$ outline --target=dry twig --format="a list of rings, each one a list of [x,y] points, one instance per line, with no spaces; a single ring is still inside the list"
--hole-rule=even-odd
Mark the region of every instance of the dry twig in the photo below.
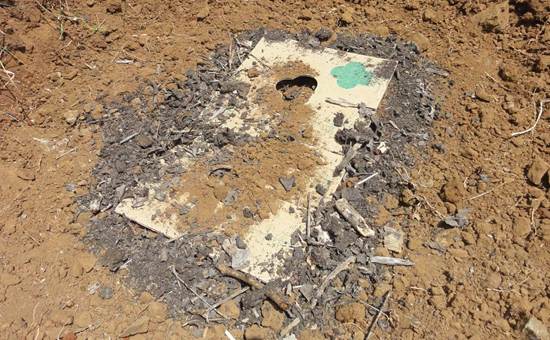
[[[525,130],[518,132],[513,133],[512,132],[511,137],[515,137],[521,135],[534,131],[542,115],[544,110],[543,110],[546,103],[550,102],[550,98],[546,98],[544,99],[539,101],[539,106],[538,113],[535,114],[535,121],[533,125],[529,128]]]
[[[223,314],[214,307],[213,309],[212,306],[203,296],[199,294],[192,288],[182,279],[180,278],[175,269],[175,266],[172,266],[172,270],[171,270],[173,274],[180,283],[183,284],[185,288],[186,288],[190,291],[202,301],[209,309],[211,308],[219,315],[227,320],[229,318]],[[207,314],[205,318],[207,323],[209,321],[208,316]]]
[[[391,294],[391,291],[388,291],[385,296],[383,301],[373,321],[371,324],[365,337],[365,340],[368,340],[373,331],[388,300]]]
[[[221,274],[223,275],[232,277],[240,281],[245,283],[255,289],[261,289],[266,286],[256,278],[249,274],[231,268],[226,265],[222,264],[218,264],[216,267]],[[267,297],[278,306],[281,310],[286,311],[290,308],[290,304],[288,303],[286,298],[278,292],[268,287],[265,292],[265,296]]]
[[[348,269],[350,265],[356,261],[356,256],[351,256],[337,266],[325,279],[319,288],[311,304],[311,310],[316,306],[318,301],[321,297],[330,282],[341,272]]]

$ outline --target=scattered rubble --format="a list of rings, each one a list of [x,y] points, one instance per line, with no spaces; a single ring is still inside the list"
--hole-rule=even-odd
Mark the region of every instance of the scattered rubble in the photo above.
[[[128,267],[130,286],[149,291],[154,297],[163,296],[173,314],[191,314],[194,322],[200,324],[207,320],[225,323],[234,319],[244,332],[245,339],[275,338],[275,334],[294,336],[303,327],[321,317],[319,311],[329,305],[345,305],[344,297],[354,295],[354,278],[359,271],[375,282],[392,266],[412,266],[413,261],[374,254],[375,245],[382,241],[389,251],[401,254],[406,234],[389,224],[382,228],[372,222],[384,210],[384,223],[391,223],[391,213],[402,206],[415,204],[416,198],[403,180],[401,169],[414,166],[413,158],[403,151],[405,147],[422,148],[427,145],[431,122],[439,116],[438,107],[428,90],[429,82],[436,68],[421,58],[415,45],[399,41],[392,37],[380,38],[364,35],[354,36],[338,35],[329,47],[399,61],[396,77],[390,83],[385,98],[376,114],[360,106],[365,120],[351,129],[341,129],[335,138],[340,142],[345,160],[334,174],[343,180],[333,196],[324,198],[310,213],[310,234],[295,233],[292,243],[293,255],[284,262],[284,278],[267,284],[239,270],[247,262],[248,248],[240,239],[205,230],[192,228],[179,238],[167,239],[126,220],[111,209],[125,198],[132,197],[136,205],[154,189],[155,198],[162,200],[162,188],[148,188],[142,184],[156,178],[181,175],[185,170],[177,161],[179,152],[195,157],[208,150],[215,150],[220,158],[214,162],[210,176],[225,176],[232,173],[224,168],[230,146],[255,142],[247,133],[220,131],[209,120],[228,106],[244,109],[240,87],[232,81],[232,71],[238,67],[238,58],[230,56],[228,45],[216,50],[211,60],[188,72],[185,80],[177,80],[165,87],[146,79],[138,92],[126,94],[124,100],[129,103],[137,97],[149,113],[141,116],[132,105],[121,103],[103,103],[105,114],[99,121],[86,112],[84,119],[89,123],[100,125],[105,140],[94,172],[98,184],[91,188],[91,195],[80,199],[82,213],[93,212],[87,240],[99,255],[99,262],[114,271]],[[316,35],[292,34],[281,31],[256,31],[242,34],[237,38],[240,54],[245,55],[261,37],[275,40],[294,39],[311,48],[311,38],[323,41],[330,38],[330,32],[320,30]],[[121,336],[147,332],[149,318],[136,320]],[[238,211],[246,219],[261,219],[263,213],[251,204]],[[292,191],[297,178],[278,177],[283,191]],[[388,290],[380,285],[371,287],[374,299],[382,297]],[[181,214],[189,215],[189,207],[173,207]],[[218,201],[231,204],[225,191]],[[456,202],[450,186],[445,195]],[[334,125],[339,126],[341,118],[336,111]],[[326,188],[319,184],[315,191],[325,193]],[[348,318],[343,310],[338,312],[339,318]],[[208,14],[200,13],[201,20],[206,20]],[[213,99],[214,109],[208,106]],[[368,204],[364,197],[372,197]]]

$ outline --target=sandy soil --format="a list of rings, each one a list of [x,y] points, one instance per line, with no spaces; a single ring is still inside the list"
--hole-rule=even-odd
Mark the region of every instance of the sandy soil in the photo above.
[[[0,1],[0,41],[6,49],[1,53],[0,93],[0,334],[9,339],[105,338],[130,335],[134,338],[189,338],[185,320],[168,319],[166,306],[145,293],[133,292],[122,284],[124,269],[114,274],[100,265],[81,242],[89,217],[84,213],[75,218],[74,198],[86,192],[101,142],[99,132],[79,122],[83,112],[102,115],[100,100],[115,99],[136,88],[141,78],[152,78],[162,82],[191,68],[219,43],[227,43],[232,33],[263,26],[297,31],[325,26],[337,32],[392,34],[414,41],[423,53],[450,73],[435,90],[446,117],[435,122],[433,148],[418,156],[421,165],[410,174],[413,185],[401,195],[402,207],[385,211],[399,222],[407,238],[405,254],[415,262],[415,267],[395,269],[375,290],[376,295],[392,290],[389,318],[390,330],[375,329],[375,335],[382,338],[524,338],[524,325],[532,316],[550,326],[549,270],[550,212],[548,173],[550,134],[546,107],[535,131],[512,137],[512,133],[527,129],[535,122],[539,101],[550,96],[548,71],[550,35],[548,4],[535,0],[514,1],[492,8],[487,1],[325,1],[157,1],[101,1],[69,2],[16,0],[14,7],[3,7],[12,1]],[[332,333],[334,339],[364,334],[364,319],[339,336],[329,330],[303,332],[301,339],[317,339]],[[441,218],[467,208],[469,223],[465,228],[441,228]],[[223,326],[209,328],[204,338],[223,339]],[[231,330],[236,337],[243,336],[241,331]]]

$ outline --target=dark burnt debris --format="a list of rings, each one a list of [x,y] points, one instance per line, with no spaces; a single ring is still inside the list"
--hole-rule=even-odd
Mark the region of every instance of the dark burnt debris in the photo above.
[[[221,252],[224,236],[212,233],[191,233],[180,239],[169,241],[164,237],[139,227],[115,213],[113,208],[125,197],[144,198],[147,193],[140,184],[163,177],[180,175],[184,169],[176,162],[179,151],[199,155],[210,149],[218,150],[223,162],[224,147],[229,144],[254,142],[254,138],[239,132],[218,129],[211,119],[226,104],[242,108],[248,88],[241,83],[234,81],[235,70],[262,36],[276,40],[293,39],[310,48],[318,48],[333,33],[324,31],[317,34],[259,30],[238,35],[232,47],[220,46],[211,57],[169,84],[159,84],[149,79],[138,79],[143,84],[138,92],[125,94],[120,100],[106,104],[108,113],[100,118],[89,116],[88,123],[98,126],[103,134],[103,145],[98,163],[93,172],[96,182],[88,196],[79,198],[80,211],[94,214],[85,240],[113,272],[126,267],[128,284],[139,290],[145,290],[167,303],[174,315],[186,314],[199,329],[206,324],[204,313],[208,308],[202,299],[212,305],[246,285],[237,279],[221,275],[210,257],[214,249]],[[369,224],[374,220],[383,201],[388,195],[396,197],[409,185],[408,170],[416,163],[411,151],[424,149],[430,139],[430,125],[440,112],[429,88],[436,68],[419,55],[415,46],[392,37],[383,38],[366,35],[353,36],[339,35],[329,47],[345,51],[397,60],[399,65],[376,115],[366,113],[364,121],[353,128],[340,130],[335,137],[342,145],[342,154],[355,147],[356,153],[337,176],[342,176],[342,184],[330,201],[321,202],[319,209],[312,212],[312,232],[309,239],[304,235],[295,235],[292,255],[284,269],[285,279],[271,283],[260,289],[251,289],[235,298],[242,311],[236,326],[244,327],[261,322],[261,307],[268,289],[295,296],[295,302],[287,312],[286,325],[297,317],[302,320],[295,330],[334,320],[334,306],[357,296],[360,287],[366,288],[371,305],[380,305],[383,297],[372,293],[388,267],[371,263],[369,259],[376,247],[383,244],[384,228],[375,228],[377,236],[370,238],[361,237],[348,221],[335,211],[334,202],[344,197]],[[356,264],[337,275],[328,285],[314,308],[310,308],[312,297],[330,272],[351,256],[355,256]],[[208,316],[210,322],[230,322],[212,311]],[[204,141],[202,148],[186,149],[198,138]],[[350,179],[363,179],[376,173],[375,177],[356,186]],[[333,124],[342,125],[342,116],[335,110]],[[176,271],[190,289],[183,286],[174,276],[172,268]],[[285,188],[290,185],[288,181],[281,181]],[[214,101],[214,110],[206,109]],[[229,258],[222,254],[222,261]]]

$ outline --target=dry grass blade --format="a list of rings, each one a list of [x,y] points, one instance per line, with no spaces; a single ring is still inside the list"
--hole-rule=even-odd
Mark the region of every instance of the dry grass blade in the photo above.
[[[3,60],[4,56],[8,55],[8,49],[7,45],[5,41],[5,33],[1,30],[0,33],[2,36],[2,43],[0,47],[0,67],[2,83],[3,83],[0,89],[7,89],[8,85],[16,86],[15,85],[14,81],[15,77],[15,73],[7,69]]]

